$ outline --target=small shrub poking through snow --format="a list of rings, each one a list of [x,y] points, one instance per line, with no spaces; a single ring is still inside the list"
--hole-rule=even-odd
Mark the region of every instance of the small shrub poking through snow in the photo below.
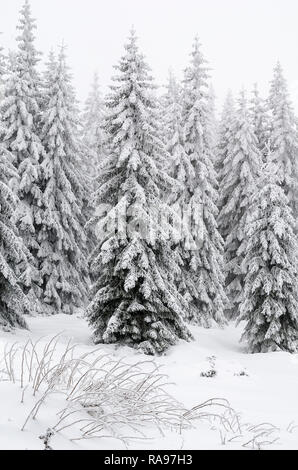
[[[249,377],[248,373],[244,370],[243,370],[239,372],[234,374],[234,376],[243,377]]]
[[[200,376],[206,378],[213,378],[217,376],[217,372],[215,368],[216,366],[216,357],[214,356],[210,357],[208,357],[207,360],[210,366],[210,369],[205,371],[201,372]]]
[[[202,377],[209,378],[213,378],[217,376],[217,374],[216,370],[211,369],[211,370],[204,372],[203,372],[199,375]]]
[[[51,439],[54,435],[55,434],[53,430],[49,428],[48,430],[47,428],[46,434],[39,437],[39,439],[41,439],[43,441],[45,448],[44,450],[53,450],[50,445],[50,441]]]

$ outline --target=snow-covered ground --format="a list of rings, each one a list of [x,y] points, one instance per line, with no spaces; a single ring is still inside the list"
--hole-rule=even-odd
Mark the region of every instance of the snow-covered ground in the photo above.
[[[244,346],[239,344],[241,329],[230,326],[224,330],[193,328],[195,341],[190,343],[182,342],[168,352],[166,356],[156,358],[155,362],[162,367],[161,371],[169,376],[168,392],[187,408],[192,408],[212,398],[228,400],[232,408],[238,413],[241,433],[237,432],[237,426],[231,417],[220,420],[217,415],[226,413],[226,409],[219,406],[222,402],[201,411],[215,414],[217,417],[194,421],[192,428],[180,431],[165,429],[163,435],[156,431],[148,440],[131,439],[126,445],[131,449],[242,449],[250,448],[298,449],[298,356],[284,353],[249,355],[245,353]],[[42,402],[34,421],[30,416],[23,432],[21,428],[40,397],[38,391],[34,398],[32,390],[21,388],[20,382],[6,379],[0,382],[0,449],[44,449],[43,440],[38,438],[57,423],[57,413],[65,407],[63,395],[52,394]],[[62,351],[70,340],[78,345],[76,350],[80,355],[90,352],[96,348],[91,341],[91,333],[84,319],[62,315],[29,319],[30,332],[17,330],[12,333],[0,332],[0,354],[2,359],[5,346],[17,342],[25,344],[30,337],[33,342],[41,338],[39,348],[55,335],[61,333],[56,349]],[[50,442],[52,449],[118,449],[125,448],[123,442],[108,438],[71,441],[75,429],[83,427],[79,424],[55,433]],[[123,358],[130,363],[151,359],[130,348],[102,345],[99,349],[117,359]],[[0,369],[5,368],[2,362]],[[2,380],[6,376],[2,372]],[[233,430],[228,428],[231,423]]]

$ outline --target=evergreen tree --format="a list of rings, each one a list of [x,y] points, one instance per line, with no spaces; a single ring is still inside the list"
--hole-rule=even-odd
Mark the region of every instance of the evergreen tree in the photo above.
[[[6,59],[4,54],[4,50],[2,46],[0,46],[0,78],[2,82],[2,78],[5,74],[6,68]]]
[[[29,3],[26,1],[21,11],[19,28],[20,33],[17,39],[18,43],[18,51],[10,57],[11,68],[5,91],[5,96],[1,108],[4,127],[2,134],[7,150],[12,153],[19,178],[15,180],[15,188],[19,201],[16,209],[15,218],[19,232],[31,254],[31,263],[28,267],[27,273],[23,277],[24,284],[30,292],[33,298],[38,292],[39,277],[37,269],[37,256],[39,249],[37,238],[38,227],[40,223],[40,208],[42,196],[39,183],[40,171],[39,163],[43,150],[38,134],[38,123],[40,118],[39,99],[40,94],[39,87],[40,81],[36,69],[39,59],[39,54],[34,47],[34,39],[35,21],[32,17]]]
[[[218,143],[216,151],[216,159],[215,166],[217,174],[219,185],[221,185],[221,181],[223,176],[224,164],[227,154],[230,141],[232,137],[232,129],[234,121],[235,113],[235,105],[233,96],[231,91],[229,91],[226,97],[219,126],[218,139]]]
[[[3,47],[0,46],[0,100],[4,99],[3,98],[4,92],[4,88],[5,76],[7,72],[7,59],[4,53]]]
[[[57,60],[57,59],[53,50],[51,50],[48,56],[48,59],[46,63],[41,82],[41,102],[40,100],[41,115],[48,110],[47,109],[46,107],[48,103],[48,99],[47,94],[49,83],[53,83],[53,81],[56,75],[58,65]],[[41,126],[41,121],[40,123],[40,128]]]
[[[168,200],[176,215],[173,220],[173,224],[179,233],[178,242],[173,248],[178,252],[186,268],[189,255],[189,250],[194,248],[194,241],[191,234],[189,225],[188,215],[189,193],[187,188],[190,181],[193,181],[195,175],[193,166],[185,150],[184,139],[183,112],[183,90],[181,86],[177,81],[172,72],[170,72],[166,92],[161,99],[160,120],[162,126],[163,138],[169,156],[164,169],[168,174],[178,182],[177,191],[167,193]],[[191,298],[189,295],[189,288],[194,289],[192,276],[183,268],[180,276],[176,278],[176,284],[179,291],[184,297],[187,304],[191,303]]]
[[[257,143],[249,117],[247,102],[244,92],[242,92],[239,102],[239,108],[236,112],[234,122],[231,129],[231,137],[227,149],[227,155],[224,161],[220,193],[220,204],[221,210],[219,218],[219,222],[225,242],[225,252],[226,284],[230,302],[226,313],[228,318],[233,319],[238,317],[239,313],[239,305],[243,288],[244,274],[242,270],[242,263],[245,250],[245,230],[246,220],[249,213],[249,199],[252,193],[256,191],[256,183],[262,164],[261,155],[257,147]]]
[[[268,151],[269,141],[269,122],[268,107],[266,102],[260,96],[257,84],[254,84],[253,95],[251,102],[250,112],[255,135],[257,139],[257,145],[263,157],[264,163],[266,160],[266,155]]]
[[[212,120],[212,106],[210,109],[210,101],[208,81],[208,71],[205,60],[201,52],[199,42],[196,38],[194,45],[190,67],[186,70],[184,82],[184,147],[193,168],[194,177],[187,182],[188,222],[195,244],[189,251],[186,263],[186,271],[190,273],[191,283],[187,286],[191,297],[190,320],[205,326],[210,326],[212,319],[220,324],[224,322],[223,312],[225,303],[223,267],[223,241],[219,233],[216,220],[218,214],[217,203],[217,182],[214,167],[214,142],[210,124]]]
[[[81,158],[81,167],[84,174],[85,182],[85,186],[87,189],[87,198],[84,204],[84,211],[86,222],[92,217],[95,209],[91,204],[92,194],[96,188],[96,178],[100,161],[105,158],[108,150],[107,147],[106,138],[103,127],[106,110],[99,86],[98,74],[96,72],[91,90],[85,104],[84,112],[82,118]],[[96,243],[96,237],[93,229],[89,225],[87,232],[87,242],[88,252],[91,253]]]
[[[207,130],[209,133],[208,141],[210,141],[212,152],[214,159],[214,167],[216,167],[217,156],[216,149],[219,135],[218,134],[219,130],[218,127],[218,123],[216,117],[216,96],[212,84],[210,84],[207,94],[207,111],[208,109],[207,118]]]
[[[188,181],[194,177],[193,168],[184,148],[184,142],[183,113],[183,105],[182,88],[172,73],[170,73],[167,86],[167,91],[163,98],[163,111],[162,109],[166,148],[169,154],[168,171],[172,177],[181,183],[181,189],[183,192]],[[177,193],[173,196],[176,197]]]
[[[89,175],[90,174],[94,177],[96,174],[98,165],[100,161],[104,156],[105,152],[105,138],[103,130],[103,126],[105,114],[104,102],[100,92],[98,74],[95,73],[91,91],[86,101],[83,116],[83,141],[89,150],[89,158],[87,164],[86,164]]]
[[[180,272],[179,259],[176,252],[171,249],[172,226],[168,219],[170,211],[163,198],[165,187],[172,191],[176,184],[162,169],[165,157],[164,145],[158,136],[157,106],[153,92],[153,82],[143,56],[139,51],[134,32],[132,32],[124,55],[116,68],[119,72],[107,101],[108,114],[105,127],[109,140],[110,154],[100,165],[98,180],[98,188],[94,196],[98,213],[102,205],[112,204],[107,208],[106,206],[102,216],[97,215],[91,222],[102,227],[97,246],[91,257],[91,271],[95,279],[92,289],[92,300],[87,310],[89,321],[94,330],[95,343],[110,343],[123,342],[136,347],[148,354],[162,353],[180,338],[189,340],[190,334],[182,319],[184,313],[182,301],[175,287],[174,279]]]
[[[243,263],[243,268],[246,273],[244,285],[244,297],[241,304],[239,322],[243,320],[247,322],[242,339],[248,341],[250,351],[254,353],[282,350],[293,352],[298,351],[298,277],[297,267],[298,241],[294,232],[295,222],[286,196],[281,186],[280,169],[269,161],[258,184],[258,190],[251,195],[250,202],[250,216],[245,228],[247,241],[245,248],[246,254]]]
[[[39,254],[39,273],[41,281],[43,303],[48,306],[48,311],[52,313],[62,313],[72,314],[75,308],[83,306],[86,295],[87,271],[84,227],[84,217],[82,211],[85,193],[80,172],[81,150],[78,138],[78,127],[76,117],[75,97],[66,63],[64,50],[62,47],[56,68],[50,60],[47,76],[45,111],[42,118],[42,142],[45,150],[45,154],[41,164],[42,174],[42,205],[41,228],[39,232],[38,241],[40,247]]]
[[[31,308],[27,299],[22,289],[22,284],[19,278],[19,264],[26,265],[27,261],[26,251],[22,242],[17,233],[13,218],[17,203],[17,201],[9,186],[9,181],[13,178],[17,178],[16,173],[11,161],[12,157],[1,145],[0,148],[0,328],[9,329],[12,327],[19,327],[26,328],[26,323],[23,314],[30,313]]]
[[[296,120],[292,106],[289,97],[287,86],[280,63],[278,63],[274,71],[274,77],[271,86],[269,101],[269,106],[271,113],[270,140],[270,147],[276,160],[279,165],[281,172],[281,183],[289,200],[295,218],[297,219],[298,212],[298,138]]]

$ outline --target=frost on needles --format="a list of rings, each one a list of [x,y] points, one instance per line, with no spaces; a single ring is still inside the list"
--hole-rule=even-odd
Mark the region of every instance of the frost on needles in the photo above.
[[[83,208],[85,196],[85,189],[82,183],[85,178],[79,173],[81,153],[81,148],[78,137],[75,102],[75,98],[63,48],[62,47],[56,64],[52,57],[48,64],[47,81],[45,82],[46,98],[41,123],[41,138],[45,153],[41,162],[42,216],[42,228],[39,232],[38,240],[40,248],[39,253],[39,271],[42,284],[42,300],[44,305],[50,313],[61,312],[69,314],[73,313],[76,308],[83,306],[86,299],[87,282],[88,278],[86,256],[86,237],[84,231],[85,218]]]
[[[240,309],[240,316],[237,322],[246,321],[246,325],[243,337],[248,343],[250,351],[255,353],[282,350],[293,352],[298,351],[298,274],[297,270],[298,240],[294,231],[295,222],[289,202],[281,185],[282,173],[279,165],[274,164],[274,154],[269,160],[258,182],[258,190],[252,194],[249,201],[250,213],[245,230],[247,243],[246,248],[246,255],[243,261],[243,269],[246,273],[244,285],[244,294]]]
[[[40,114],[39,88],[40,82],[36,68],[39,61],[39,54],[35,48],[34,43],[35,38],[34,31],[36,27],[35,22],[31,15],[31,9],[27,0],[22,8],[18,28],[20,34],[17,38],[18,48],[16,53],[10,55],[8,75],[4,92],[4,99],[1,105],[1,111],[3,124],[2,139],[6,148],[13,156],[13,161],[19,178],[15,179],[15,191],[19,199],[14,216],[19,231],[30,254],[30,263],[26,267],[26,273],[22,268],[22,281],[26,290],[30,292],[33,308],[36,304],[40,282],[37,263],[39,245],[36,236],[40,219],[40,204],[42,197],[40,189],[40,172],[39,163],[43,150],[38,134],[38,130]]]
[[[224,284],[223,261],[223,241],[218,229],[217,219],[218,213],[217,203],[218,197],[218,184],[214,166],[215,162],[214,130],[212,98],[208,81],[208,69],[197,38],[193,47],[190,66],[185,70],[184,87],[184,106],[183,113],[184,135],[184,147],[189,163],[192,167],[192,174],[185,185],[185,194],[190,230],[195,244],[184,251],[184,258],[185,268],[188,274],[186,282],[190,307],[189,312],[189,320],[204,326],[211,326],[213,320],[221,325],[225,323],[224,310],[227,299],[223,288]]]
[[[135,35],[132,31],[125,53],[117,67],[118,75],[114,80],[110,95],[107,100],[107,117],[105,126],[109,141],[110,154],[101,164],[98,179],[98,188],[94,195],[97,210],[102,209],[102,216],[96,215],[91,222],[98,224],[97,230],[101,232],[97,246],[92,255],[90,262],[92,274],[95,280],[92,290],[92,300],[87,310],[87,314],[94,331],[95,341],[109,343],[123,342],[137,347],[148,354],[161,353],[180,338],[188,340],[191,336],[183,320],[184,312],[182,299],[176,289],[174,278],[179,275],[181,269],[177,252],[171,249],[171,241],[174,231],[169,219],[171,212],[164,200],[164,190],[170,188],[175,191],[175,182],[162,170],[166,153],[164,146],[158,135],[158,128],[156,102],[153,92],[154,85],[148,67],[138,49]]]
[[[86,171],[92,180],[97,173],[99,163],[105,153],[105,137],[103,127],[105,111],[104,101],[100,91],[98,74],[95,72],[92,88],[87,98],[82,116],[82,140],[88,149],[89,156],[86,162]]]
[[[22,327],[26,327],[26,323],[23,317],[24,313],[30,313],[30,305],[23,291],[19,276],[19,264],[26,267],[27,263],[27,254],[22,240],[19,236],[14,221],[14,215],[18,201],[9,186],[9,181],[13,178],[17,178],[16,172],[12,162],[12,156],[1,144],[0,149],[0,328],[6,329],[17,326]]]
[[[226,287],[229,298],[229,303],[226,314],[229,319],[236,319],[239,314],[239,305],[241,301],[245,273],[242,268],[242,263],[245,252],[245,229],[247,217],[249,213],[249,198],[256,190],[256,184],[262,165],[262,157],[257,145],[257,141],[249,114],[246,96],[242,91],[239,101],[239,105],[229,132],[230,138],[227,147],[221,175],[220,190],[220,209],[219,222],[225,242],[225,261]]]
[[[284,77],[281,65],[278,63],[274,70],[274,76],[271,85],[269,100],[269,108],[271,115],[269,139],[270,137],[270,147],[274,155],[275,160],[280,163],[281,184],[283,185],[295,218],[297,218],[298,214],[298,143],[297,122],[292,104],[290,100],[287,83]]]

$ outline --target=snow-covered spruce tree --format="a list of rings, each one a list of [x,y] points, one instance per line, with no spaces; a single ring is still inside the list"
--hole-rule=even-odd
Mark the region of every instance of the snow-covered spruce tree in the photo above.
[[[294,231],[295,223],[288,200],[281,185],[281,172],[277,165],[269,161],[258,183],[258,190],[253,193],[250,199],[250,213],[245,230],[247,242],[245,247],[246,255],[243,262],[243,268],[245,275],[243,300],[240,306],[240,314],[239,321],[246,321],[246,326],[242,339],[247,341],[251,352],[256,353],[280,350],[296,352],[298,348],[298,241]]]
[[[9,75],[5,89],[5,96],[1,108],[2,118],[5,130],[2,134],[2,138],[8,151],[12,153],[19,178],[14,180],[15,184],[15,190],[19,200],[16,209],[15,218],[18,230],[31,254],[31,261],[26,273],[23,274],[23,281],[33,299],[38,292],[39,277],[37,269],[37,260],[39,248],[37,237],[38,226],[40,222],[40,214],[41,194],[39,181],[40,173],[39,163],[43,150],[37,131],[40,115],[39,102],[39,79],[36,68],[39,59],[39,55],[34,46],[34,37],[35,21],[32,17],[29,4],[26,0],[21,12],[19,28],[20,33],[17,39],[18,43],[18,48],[15,54],[11,55]]]
[[[171,71],[169,76],[165,94],[162,101],[162,107],[164,131],[164,139],[169,156],[168,169],[169,175],[181,183],[181,190],[183,191],[188,181],[194,177],[193,167],[188,156],[185,151],[184,144],[183,110],[182,88]],[[172,196],[177,198],[177,192]]]
[[[195,245],[189,249],[185,269],[190,273],[191,283],[187,286],[191,298],[189,320],[208,327],[214,319],[219,324],[224,324],[224,307],[225,301],[223,267],[223,241],[219,233],[216,220],[218,214],[218,210],[216,205],[218,196],[216,175],[214,168],[214,142],[210,124],[212,118],[209,100],[208,71],[205,60],[201,52],[198,38],[194,43],[191,63],[185,73],[184,84],[184,108],[183,112],[184,128],[184,148],[193,168],[193,176],[187,183],[187,213],[189,226]]]
[[[4,50],[2,46],[0,46],[0,80],[5,75],[6,67],[6,59],[4,54]]]
[[[19,263],[26,265],[27,261],[26,251],[22,241],[18,236],[13,218],[17,203],[15,196],[9,186],[9,181],[13,178],[17,178],[14,167],[12,164],[12,157],[2,145],[0,147],[0,328],[8,329],[16,326],[26,328],[26,323],[23,314],[30,312],[30,305],[22,289],[22,284],[19,279]]]
[[[270,146],[277,163],[280,164],[281,178],[281,183],[289,200],[295,218],[297,221],[298,213],[298,137],[296,120],[292,105],[290,101],[287,85],[280,63],[278,63],[274,71],[274,77],[271,83],[271,87],[269,99],[269,108],[271,112],[270,127]]]
[[[0,46],[0,100],[4,99],[3,98],[4,92],[4,88],[5,76],[7,72],[7,59],[5,55],[4,56],[4,51],[3,47]]]
[[[147,65],[137,46],[135,33],[133,31],[127,44],[125,54],[116,68],[119,72],[106,103],[108,109],[105,129],[109,138],[110,154],[100,165],[98,180],[98,188],[94,196],[98,215],[90,222],[99,224],[102,228],[96,248],[91,257],[91,271],[95,279],[92,289],[92,300],[87,310],[87,315],[94,332],[95,343],[111,343],[122,342],[138,348],[147,354],[163,353],[170,345],[174,345],[179,338],[188,340],[191,336],[182,318],[184,314],[182,301],[176,289],[174,279],[180,272],[178,253],[171,249],[172,226],[168,220],[170,209],[163,200],[164,189],[173,190],[175,183],[160,167],[164,164],[165,150],[162,142],[158,136],[158,130],[156,98],[153,94],[154,85]],[[101,217],[99,211],[102,206],[108,204],[103,212]]]
[[[216,156],[215,167],[217,174],[217,178],[220,186],[223,175],[224,163],[227,156],[228,148],[231,139],[232,133],[232,127],[234,122],[235,112],[235,105],[233,96],[231,91],[229,91],[226,97],[222,112],[221,119],[219,125],[218,138],[218,142],[216,150]]]
[[[94,208],[91,203],[92,195],[96,188],[96,178],[100,161],[105,158],[108,150],[107,145],[106,138],[103,127],[105,114],[105,107],[99,86],[98,74],[95,72],[92,88],[86,101],[81,121],[81,156],[81,168],[86,180],[85,187],[87,190],[88,198],[84,205],[84,212],[86,216],[86,221],[90,220],[94,213]],[[96,238],[92,227],[89,227],[86,234],[88,251],[90,253],[96,245]]]
[[[211,147],[214,160],[214,166],[215,168],[217,158],[216,151],[217,144],[219,135],[218,136],[219,128],[216,116],[216,97],[212,83],[209,86],[207,97],[207,107],[208,111],[207,116],[207,131],[210,133],[208,138],[210,142]]]
[[[42,118],[42,141],[45,151],[41,164],[42,178],[42,205],[41,228],[38,234],[38,241],[40,248],[38,254],[43,303],[46,305],[49,313],[62,313],[72,314],[77,307],[83,306],[86,299],[87,271],[86,254],[86,243],[84,229],[83,201],[85,196],[82,183],[83,177],[80,173],[80,148],[77,128],[75,98],[65,58],[64,50],[62,47],[56,66],[50,61],[47,75],[46,92],[47,101]]]
[[[255,84],[252,95],[250,111],[253,126],[255,135],[257,139],[257,145],[263,157],[264,162],[266,162],[266,156],[268,151],[269,143],[269,122],[268,105],[265,100],[262,99],[259,92],[257,84]]]
[[[105,113],[104,101],[100,91],[98,74],[95,72],[92,88],[86,101],[84,111],[82,118],[82,136],[83,142],[89,150],[89,158],[85,165],[88,167],[88,173],[93,177],[95,177],[100,160],[104,157],[105,151],[105,138],[103,128]]]
[[[190,232],[190,228],[188,222],[188,213],[189,193],[187,188],[191,181],[193,181],[195,176],[194,169],[189,157],[185,150],[184,141],[183,110],[183,89],[176,79],[172,72],[170,72],[166,88],[166,92],[161,98],[159,108],[159,120],[162,130],[162,137],[169,156],[165,163],[164,170],[173,178],[178,182],[177,191],[166,193],[166,197],[176,216],[173,220],[175,226],[179,233],[178,242],[173,248],[179,253],[184,265],[179,277],[176,277],[176,284],[179,292],[183,295],[188,307],[191,300],[189,295],[189,291],[193,286],[193,278],[186,269],[189,256],[189,251],[194,245],[194,241]]]
[[[41,115],[45,112],[47,111],[47,107],[48,101],[47,93],[49,84],[53,82],[57,69],[57,58],[53,49],[49,53],[48,57],[47,61],[46,61],[41,82],[41,99],[40,101]]]
[[[227,149],[227,155],[223,163],[222,177],[220,191],[220,203],[221,211],[219,217],[219,222],[225,242],[225,260],[226,282],[227,290],[229,297],[229,304],[226,314],[229,319],[236,319],[239,315],[239,305],[243,288],[244,276],[242,268],[242,264],[245,251],[245,230],[246,220],[250,210],[249,201],[250,195],[256,191],[256,184],[259,173],[262,167],[262,158],[257,146],[257,142],[250,119],[246,97],[243,91],[239,101],[239,107],[236,112],[234,122],[231,129],[230,139]]]

